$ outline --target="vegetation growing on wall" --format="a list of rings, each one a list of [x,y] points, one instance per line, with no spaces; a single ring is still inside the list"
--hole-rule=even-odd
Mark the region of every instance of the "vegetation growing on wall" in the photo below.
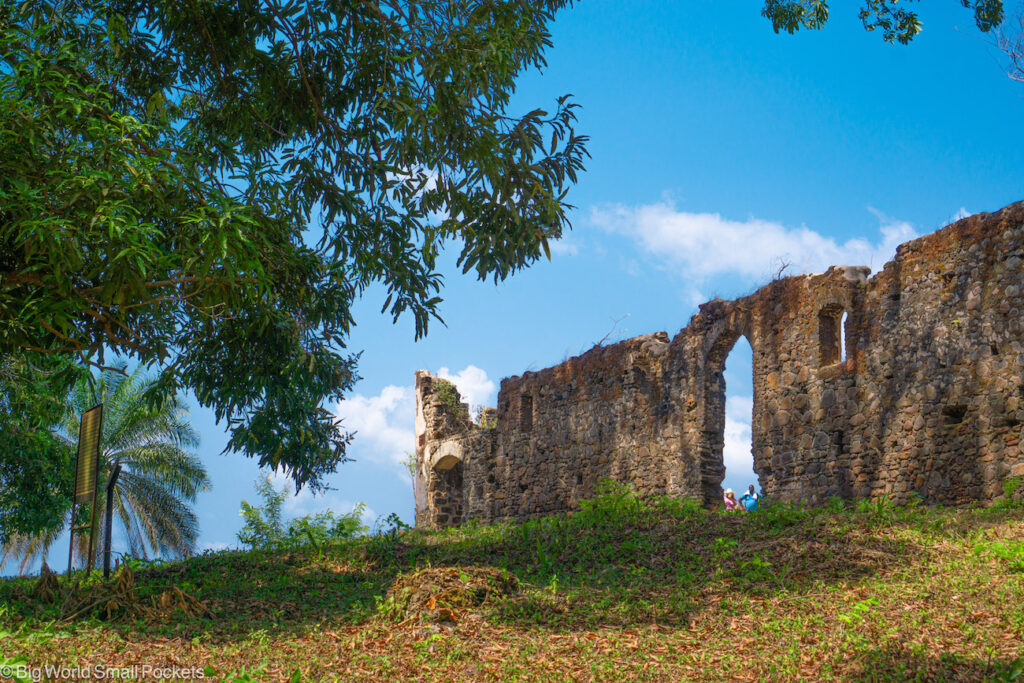
[[[497,417],[495,411],[489,411],[485,406],[477,405],[474,409],[474,414],[473,423],[478,427],[485,429],[493,429],[497,427]]]
[[[454,384],[444,379],[436,378],[435,385],[436,394],[441,403],[446,406],[456,415],[467,421],[469,420],[469,411],[467,406],[460,401],[460,397]]]

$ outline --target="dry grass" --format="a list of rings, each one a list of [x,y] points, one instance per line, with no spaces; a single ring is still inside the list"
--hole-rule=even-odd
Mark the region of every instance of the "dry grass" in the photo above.
[[[195,602],[144,613],[91,611],[62,622],[60,604],[32,598],[30,581],[0,583],[0,655],[33,664],[205,667],[213,680],[552,680],[916,680],[933,681],[1024,680],[1024,563],[1024,509],[896,509],[881,503],[818,511],[778,506],[747,516],[706,512],[689,503],[664,499],[641,501],[614,489],[574,514],[525,523],[385,535],[320,550],[298,549],[289,553],[218,553],[134,574],[133,600],[156,607],[161,597],[179,591]],[[104,596],[115,589],[93,577],[78,590]]]

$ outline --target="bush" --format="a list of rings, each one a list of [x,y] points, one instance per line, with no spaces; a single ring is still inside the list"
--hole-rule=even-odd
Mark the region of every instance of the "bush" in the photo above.
[[[257,490],[264,502],[259,507],[242,500],[241,514],[244,520],[243,529],[236,534],[239,541],[251,549],[269,549],[294,548],[310,545],[318,548],[325,543],[352,539],[366,532],[367,528],[362,522],[362,514],[366,506],[361,502],[349,513],[339,514],[329,510],[292,519],[286,523],[282,515],[283,504],[290,490],[287,485],[279,492],[269,480],[269,474],[256,481]]]
[[[769,503],[762,502],[757,513],[751,516],[763,528],[770,530],[780,530],[784,528],[800,524],[814,516],[815,511],[802,501],[794,503],[779,501],[773,501]]]
[[[469,421],[469,410],[467,406],[460,402],[458,393],[455,385],[446,380],[438,378],[435,381],[436,394],[441,403],[450,409],[456,415],[466,421]]]
[[[479,405],[474,407],[474,413],[473,424],[483,429],[493,429],[497,427],[497,419],[496,414],[489,412],[485,406]]]
[[[611,523],[615,525],[637,523],[643,518],[650,516],[651,510],[628,486],[609,480],[604,480],[595,487],[596,496],[592,499],[579,501],[580,511],[573,516],[574,522],[582,524],[604,524]]]
[[[1024,506],[1024,496],[1021,491],[1024,486],[1024,476],[1006,478],[1003,483],[1003,488],[1005,496],[1002,502],[1002,507],[1011,507]]]

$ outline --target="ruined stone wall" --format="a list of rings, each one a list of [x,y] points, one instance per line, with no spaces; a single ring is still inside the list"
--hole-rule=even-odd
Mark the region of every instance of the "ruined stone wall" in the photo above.
[[[832,267],[826,273],[778,279],[744,299],[707,302],[674,339],[661,332],[594,349],[557,366],[502,380],[494,428],[474,427],[458,400],[439,401],[436,378],[417,372],[417,525],[451,525],[467,519],[525,518],[571,509],[604,478],[630,484],[639,493],[698,497],[710,505],[720,499],[723,475],[725,358],[741,334],[753,348],[753,460],[762,489],[772,498],[818,502],[832,496],[855,498],[885,495],[902,502],[913,492],[927,502],[953,503],[996,498],[1008,477],[1024,475],[1021,441],[1024,418],[1024,202],[995,213],[973,216],[898,248],[896,258],[869,280],[866,267]]]

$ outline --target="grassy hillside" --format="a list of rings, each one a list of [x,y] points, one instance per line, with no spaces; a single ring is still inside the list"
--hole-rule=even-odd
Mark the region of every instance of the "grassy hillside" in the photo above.
[[[330,547],[310,547],[275,553],[215,553],[180,563],[122,573],[118,580],[34,589],[34,578],[0,583],[0,660],[32,665],[197,667],[214,680],[745,680],[1024,680],[1024,510],[1020,506],[968,509],[894,508],[882,502],[813,510],[778,505],[749,515],[705,511],[685,500],[639,500],[621,490],[610,490],[576,513],[517,524],[466,527],[440,532],[398,531]]]

